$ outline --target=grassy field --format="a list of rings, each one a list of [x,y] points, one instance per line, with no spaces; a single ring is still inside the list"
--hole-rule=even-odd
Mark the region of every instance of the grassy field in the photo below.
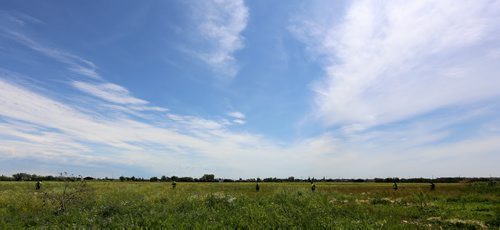
[[[413,228],[485,228],[500,229],[500,185],[484,183],[464,184],[436,184],[436,191],[430,191],[429,184],[406,184],[400,183],[397,191],[392,191],[392,184],[384,183],[316,183],[317,188],[316,192],[312,192],[308,183],[260,183],[261,191],[256,193],[254,183],[178,183],[174,190],[169,183],[153,182],[69,182],[64,193],[64,182],[44,182],[41,190],[35,191],[35,182],[0,182],[0,228],[51,227],[97,227],[101,228],[124,227],[211,228],[242,228],[246,229],[261,228],[345,228],[351,229],[394,228],[404,229]]]

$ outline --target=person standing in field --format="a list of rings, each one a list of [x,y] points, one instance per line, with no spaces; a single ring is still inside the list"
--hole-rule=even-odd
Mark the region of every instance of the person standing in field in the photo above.
[[[311,181],[311,188],[312,192],[315,192],[316,188],[316,184],[315,186],[314,182]]]
[[[430,190],[433,191],[435,190],[435,185],[432,181],[431,183],[431,187]]]
[[[256,185],[255,189],[256,187],[256,192],[259,192],[260,190],[260,186],[258,182],[257,181]]]
[[[394,182],[393,187],[394,190],[396,191],[398,188],[398,186],[396,182]]]
[[[172,183],[172,189],[175,189],[176,187],[176,182],[174,180]]]
[[[35,189],[37,190],[41,189],[41,181],[37,181],[36,184]]]

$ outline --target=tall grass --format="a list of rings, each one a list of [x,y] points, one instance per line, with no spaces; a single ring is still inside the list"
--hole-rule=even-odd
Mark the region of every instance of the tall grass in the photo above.
[[[67,201],[64,212],[59,211],[60,202],[47,196],[59,198],[64,190],[64,182],[45,182],[41,190],[34,190],[34,183],[24,182],[0,182],[0,226],[4,228],[49,227],[88,227],[109,228],[150,227],[183,228],[296,228],[426,228],[430,227],[459,228],[468,228],[499,227],[499,216],[500,201],[498,185],[469,184],[437,184],[436,191],[430,191],[428,184],[400,184],[398,191],[392,191],[392,184],[368,183],[317,183],[317,192],[312,192],[308,183],[261,183],[261,191],[255,192],[255,183],[178,183],[174,190],[169,183],[129,182],[91,182],[85,184],[85,189],[81,189],[79,182],[72,182],[67,190],[75,194],[75,198]]]

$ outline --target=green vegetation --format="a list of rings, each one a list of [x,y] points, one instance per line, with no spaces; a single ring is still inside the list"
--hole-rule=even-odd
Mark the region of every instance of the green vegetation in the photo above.
[[[479,182],[471,183],[436,184],[436,191],[430,191],[430,185],[426,183],[400,183],[396,192],[392,188],[392,183],[338,183],[316,182],[316,191],[312,193],[310,184],[302,182],[260,183],[260,191],[256,192],[255,183],[178,183],[174,190],[169,182],[83,182],[43,182],[41,190],[35,190],[35,182],[0,182],[0,228],[53,227],[80,227],[119,228],[127,227],[208,228],[292,228],[356,228],[360,229],[383,228],[473,228],[500,228],[500,185],[496,183]]]

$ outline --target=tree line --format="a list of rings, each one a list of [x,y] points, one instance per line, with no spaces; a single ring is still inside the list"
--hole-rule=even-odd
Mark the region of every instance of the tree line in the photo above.
[[[326,178],[324,177],[320,179],[312,177],[304,178],[296,178],[292,176],[287,178],[267,177],[269,178],[249,178],[245,179],[241,178],[237,179],[220,178],[216,178],[214,174],[205,174],[199,178],[188,177],[170,176],[153,177],[147,178],[131,176],[132,177],[121,176],[118,178],[111,178],[107,177],[101,178],[96,178],[88,176],[84,177],[80,175],[77,176],[73,175],[61,174],[57,176],[50,175],[46,176],[24,173],[17,173],[10,176],[0,175],[0,181],[49,181],[82,180],[113,181],[156,182],[170,182],[174,181],[179,182],[367,182],[386,183],[390,182],[407,183],[428,183],[432,182],[437,183],[454,183],[465,182],[488,181],[500,181],[500,177],[440,177],[432,179],[428,178],[400,178],[396,177],[386,178],[360,179],[362,178],[353,179],[337,178]]]

